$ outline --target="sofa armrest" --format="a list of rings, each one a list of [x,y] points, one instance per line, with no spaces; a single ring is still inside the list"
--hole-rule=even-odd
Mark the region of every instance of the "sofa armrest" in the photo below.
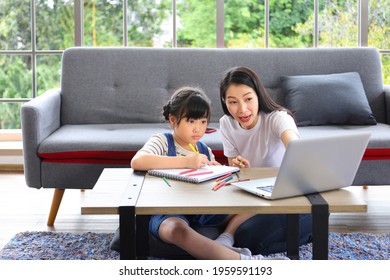
[[[21,109],[21,122],[23,146],[24,168],[25,178],[26,182],[29,187],[40,188],[42,187],[41,180],[41,160],[38,155],[37,151],[40,144],[44,139],[60,127],[60,108],[61,102],[60,89],[56,88],[47,91],[41,95],[24,104]]]
[[[387,124],[390,124],[390,85],[384,85],[385,102],[386,108],[386,120]]]

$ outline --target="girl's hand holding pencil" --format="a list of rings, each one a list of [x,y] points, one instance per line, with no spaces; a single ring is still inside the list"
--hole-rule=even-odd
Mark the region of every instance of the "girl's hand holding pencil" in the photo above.
[[[187,156],[186,155],[187,162],[186,166],[189,168],[199,168],[204,167],[209,164],[209,162],[207,156],[203,154],[195,153]]]
[[[189,146],[191,149],[195,154],[196,155],[198,155],[198,157],[194,157],[198,159],[197,160],[195,163],[195,165],[188,165],[192,167],[193,166],[196,168],[205,167],[203,166],[210,165],[220,165],[220,163],[216,161],[208,161],[207,156],[200,154],[196,148],[196,147],[197,146],[190,143],[189,142]]]

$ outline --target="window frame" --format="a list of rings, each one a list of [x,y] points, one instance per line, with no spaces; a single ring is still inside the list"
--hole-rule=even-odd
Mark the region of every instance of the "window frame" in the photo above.
[[[36,42],[36,17],[35,0],[30,0],[31,36],[31,50],[0,50],[0,55],[15,54],[31,55],[32,61],[31,68],[32,90],[32,98],[0,98],[0,103],[4,103],[27,102],[37,96],[37,67],[36,63],[38,55],[62,54],[64,50],[38,50]],[[358,32],[358,46],[363,47],[368,46],[368,29],[369,7],[369,0],[358,0],[358,23],[359,27]],[[84,0],[74,0],[74,33],[75,37],[74,46],[83,46],[84,28]],[[224,35],[224,0],[216,0],[216,48],[225,48]],[[177,48],[177,19],[176,0],[172,0],[172,15],[173,19],[172,24],[172,48]],[[128,46],[128,27],[126,19],[127,15],[128,0],[123,0],[123,47]],[[318,47],[318,28],[319,0],[314,0],[314,37],[313,48]],[[269,0],[264,0],[265,10],[265,48],[269,47]],[[390,54],[390,50],[379,50],[381,54]],[[0,129],[2,131],[7,129]],[[1,133],[0,138],[1,141]]]

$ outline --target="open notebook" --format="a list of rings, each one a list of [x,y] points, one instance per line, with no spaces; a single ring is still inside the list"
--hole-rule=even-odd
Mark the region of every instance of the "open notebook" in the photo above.
[[[193,183],[199,183],[218,178],[229,173],[239,172],[239,167],[234,167],[222,165],[218,165],[216,166],[208,166],[194,170],[190,169],[159,169],[149,170],[148,173],[153,176],[164,177],[168,179],[176,180],[181,181]]]

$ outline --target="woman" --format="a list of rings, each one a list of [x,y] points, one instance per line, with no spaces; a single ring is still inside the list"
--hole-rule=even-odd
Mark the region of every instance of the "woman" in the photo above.
[[[233,67],[226,72],[220,83],[220,98],[222,107],[225,114],[220,120],[220,127],[223,140],[224,155],[228,158],[229,165],[244,167],[279,167],[288,143],[299,138],[299,133],[292,113],[275,102],[268,93],[257,74],[247,67]],[[243,222],[236,231],[234,246],[249,248],[253,254],[269,254],[286,251],[286,233],[287,215],[276,214],[274,215],[256,215]],[[311,241],[311,215],[300,215],[300,245]]]

